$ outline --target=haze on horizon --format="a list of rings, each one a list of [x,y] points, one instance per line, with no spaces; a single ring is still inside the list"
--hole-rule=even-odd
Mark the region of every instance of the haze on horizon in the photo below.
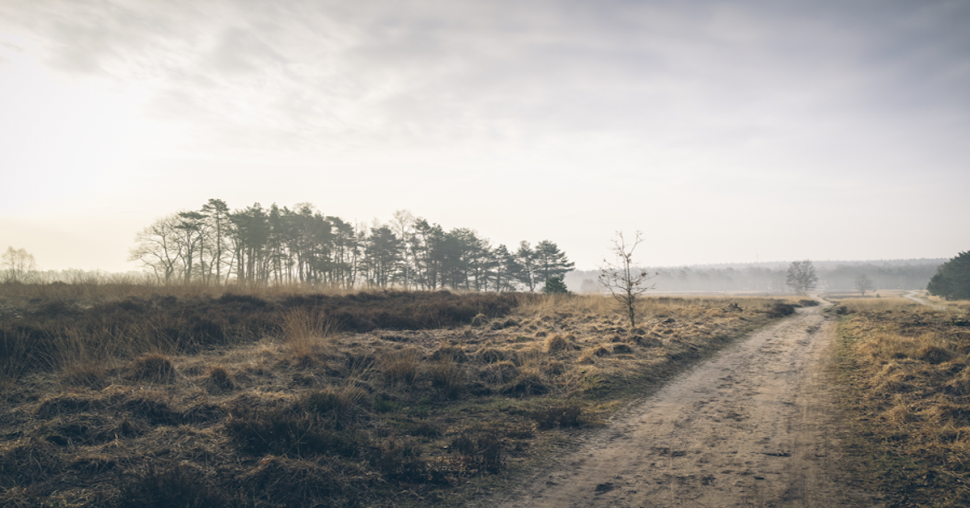
[[[579,269],[593,269],[606,256],[615,229],[647,234],[636,258],[648,266],[789,260],[949,258],[966,249],[970,227],[970,3],[960,1],[678,2],[656,1],[538,1],[516,6],[484,1],[294,1],[232,0],[154,2],[146,0],[6,0],[0,8],[0,249],[25,248],[43,269],[136,270],[126,259],[136,233],[158,217],[222,198],[232,207],[310,202],[326,214],[370,224],[404,208],[446,228],[471,227],[497,245],[547,239],[557,243]]]

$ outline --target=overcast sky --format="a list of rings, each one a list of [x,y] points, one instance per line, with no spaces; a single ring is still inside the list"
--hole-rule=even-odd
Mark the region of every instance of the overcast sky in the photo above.
[[[125,262],[135,234],[158,217],[223,198],[231,207],[309,202],[325,213],[353,221],[387,220],[402,208],[444,227],[471,227],[495,244],[552,239],[583,269],[594,269],[606,255],[614,230],[646,233],[637,260],[653,266],[752,261],[952,257],[970,244],[970,1],[951,1],[483,1],[0,0],[0,247],[26,248],[43,269],[82,268],[121,271],[137,267]]]

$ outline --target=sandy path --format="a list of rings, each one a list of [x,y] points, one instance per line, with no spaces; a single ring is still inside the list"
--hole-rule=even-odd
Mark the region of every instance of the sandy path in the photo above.
[[[936,310],[946,310],[947,306],[935,304],[922,299],[917,296],[918,291],[911,291],[903,295],[904,297],[922,305],[928,306]]]
[[[654,395],[614,418],[608,427],[595,433],[576,451],[561,458],[555,466],[529,478],[519,487],[476,502],[473,506],[532,507],[734,507],[808,507],[871,506],[864,495],[846,489],[835,432],[838,417],[828,386],[825,366],[834,346],[834,321],[824,318],[820,307],[799,309],[797,314],[755,334],[675,380]]]

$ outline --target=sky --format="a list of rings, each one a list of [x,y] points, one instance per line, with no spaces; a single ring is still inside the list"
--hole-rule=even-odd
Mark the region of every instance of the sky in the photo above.
[[[447,228],[470,227],[496,245],[551,239],[582,269],[595,269],[608,254],[616,231],[644,233],[634,259],[647,266],[787,260],[949,258],[970,247],[970,2],[963,0],[677,1],[315,0],[0,0],[0,248],[25,248],[41,269],[136,270],[127,259],[136,233],[160,217],[222,198],[234,209],[253,205],[312,203],[325,214],[370,224],[403,209]]]

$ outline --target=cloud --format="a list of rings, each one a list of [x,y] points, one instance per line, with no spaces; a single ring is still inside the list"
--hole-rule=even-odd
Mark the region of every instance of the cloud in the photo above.
[[[871,136],[917,136],[917,131],[949,124],[966,133],[970,116],[969,35],[970,10],[964,2],[735,2],[612,2],[542,1],[519,5],[478,1],[413,1],[309,2],[227,1],[158,3],[132,0],[108,0],[97,3],[58,1],[24,2],[0,8],[8,26],[28,31],[45,42],[49,64],[65,73],[101,77],[147,91],[146,112],[212,137],[212,143],[232,143],[229,133],[252,132],[243,139],[271,148],[312,149],[336,143],[346,147],[383,141],[414,146],[449,144],[538,146],[563,136],[613,136],[619,140],[645,139],[675,152],[680,146],[719,149],[741,146],[807,146],[833,142],[829,129],[862,131]]]

